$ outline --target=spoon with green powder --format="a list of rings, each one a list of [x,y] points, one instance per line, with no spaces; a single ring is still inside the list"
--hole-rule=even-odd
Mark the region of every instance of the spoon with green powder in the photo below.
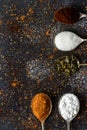
[[[87,39],[83,39],[79,37],[79,36],[72,32],[68,31],[65,31],[61,32],[55,36],[54,41],[55,45],[59,50],[64,51],[72,51],[73,50],[82,43],[82,42],[87,41]]]
[[[80,63],[77,57],[73,55],[69,56],[64,56],[58,59],[56,59],[55,64],[55,68],[57,71],[59,75],[64,74],[68,76],[76,72],[77,70],[78,72],[79,67],[82,66],[87,66],[87,64],[80,64]]]

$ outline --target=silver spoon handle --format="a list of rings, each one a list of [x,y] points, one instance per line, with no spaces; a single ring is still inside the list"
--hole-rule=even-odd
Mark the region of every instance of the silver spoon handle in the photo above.
[[[83,42],[87,41],[87,39],[83,39]]]
[[[86,62],[85,64],[79,64],[79,66],[87,66]]]
[[[41,122],[42,130],[44,130],[44,122],[43,121]]]
[[[67,122],[67,130],[70,130],[70,122]]]
[[[80,19],[86,17],[87,17],[87,14],[80,13]]]

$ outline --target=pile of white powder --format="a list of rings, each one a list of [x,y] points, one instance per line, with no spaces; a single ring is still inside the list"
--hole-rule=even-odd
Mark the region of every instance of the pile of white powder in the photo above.
[[[74,49],[82,42],[83,42],[83,39],[79,37],[79,36],[72,32],[66,31],[62,31],[64,32],[61,32],[55,36],[54,42],[57,48],[62,51],[70,51]]]
[[[76,116],[79,111],[80,107],[80,104],[78,99],[74,94],[70,93],[66,94],[63,96],[61,98],[59,102],[58,108],[59,106],[59,111],[61,115],[65,120],[70,121]]]

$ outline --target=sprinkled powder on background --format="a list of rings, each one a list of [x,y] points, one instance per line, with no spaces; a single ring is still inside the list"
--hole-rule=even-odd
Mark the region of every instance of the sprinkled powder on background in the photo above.
[[[2,125],[0,127],[1,130],[8,130],[6,129],[13,130],[19,130],[17,129],[25,130],[25,127],[20,125],[19,121],[18,123],[15,117],[15,119],[12,117],[6,117],[5,119],[5,116],[1,122]]]
[[[7,61],[3,55],[2,54],[0,50],[0,73],[3,73],[1,72],[5,73],[5,72],[7,69],[6,70],[7,66]]]
[[[49,65],[44,61],[41,61],[38,59],[34,60],[32,60],[27,62],[26,66],[27,76],[31,78],[31,79],[38,80],[42,80],[46,78],[48,75],[49,77],[50,71]]]
[[[82,20],[78,22],[78,30],[80,31],[82,29],[80,36],[82,34],[84,37],[86,35],[87,31],[87,19],[85,18],[86,19],[82,19]]]
[[[83,36],[86,36],[87,30],[87,18],[83,18],[85,19],[81,19],[80,21],[77,21],[79,22],[75,24],[70,26],[65,26],[65,30],[70,30],[75,31],[77,28],[77,32],[80,32],[80,35],[82,38],[87,38]],[[63,31],[65,31],[61,29],[63,29],[62,25],[60,25],[62,27],[60,27],[62,32]],[[79,33],[77,33],[78,34],[79,36]]]
[[[76,77],[71,76],[73,77],[69,78],[69,82],[66,84],[72,86],[72,88],[77,88],[79,84],[79,88],[80,92],[87,92],[87,69],[85,68],[80,69],[77,73],[76,71],[76,74],[74,76]]]
[[[53,42],[54,37],[58,32],[59,28],[58,24],[56,27],[51,27],[50,25],[51,30],[50,39],[53,45],[54,45]]]
[[[41,27],[37,27],[33,25],[33,28],[31,25],[31,28],[28,24],[26,28],[26,25],[24,28],[23,35],[22,33],[23,37],[29,38],[30,42],[32,43],[33,41],[34,44],[40,42],[42,38],[42,36],[45,34],[43,33],[44,31]]]

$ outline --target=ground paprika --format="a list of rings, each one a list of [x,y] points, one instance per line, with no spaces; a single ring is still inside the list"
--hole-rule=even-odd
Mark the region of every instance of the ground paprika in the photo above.
[[[42,93],[38,93],[40,94],[36,94],[33,98],[31,104],[31,108],[33,112],[33,113],[37,118],[38,119],[41,121],[44,121],[48,116],[50,112],[51,107],[50,109],[51,103],[50,99],[46,94]]]

